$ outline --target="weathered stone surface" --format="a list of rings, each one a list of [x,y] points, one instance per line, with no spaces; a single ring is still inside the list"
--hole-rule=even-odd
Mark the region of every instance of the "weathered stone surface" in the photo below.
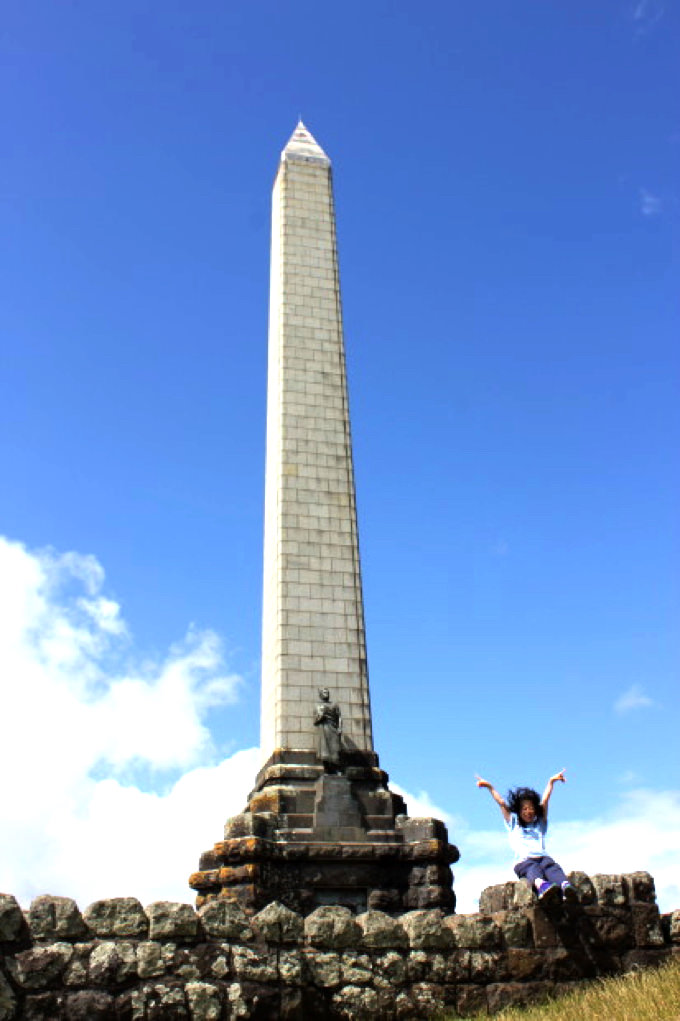
[[[26,930],[26,926],[22,910],[13,895],[0,894],[0,942],[13,942],[21,937]]]
[[[392,987],[402,985],[407,979],[406,961],[402,955],[394,951],[389,951],[373,959],[374,974],[374,981],[377,987],[387,986]]]
[[[626,884],[622,875],[618,874],[604,875],[595,875],[592,879],[595,890],[598,903],[603,906],[620,907],[624,906],[628,903],[627,889]]]
[[[481,949],[492,949],[499,948],[502,943],[502,934],[501,929],[494,917],[485,915],[470,915],[463,914],[444,917],[443,924],[451,933],[453,945],[460,948]]]
[[[98,900],[88,906],[83,914],[83,919],[93,934],[101,938],[120,937],[143,938],[148,934],[149,923],[141,903],[135,898],[114,898]]]
[[[495,1013],[507,1007],[516,1006],[522,1006],[539,1002],[548,998],[551,991],[551,983],[535,982],[525,983],[496,983],[488,985],[486,990],[489,1013]]]
[[[89,971],[90,981],[99,986],[114,986],[136,975],[137,971],[136,948],[132,943],[120,941],[108,941],[96,945],[90,954]]]
[[[412,950],[406,960],[407,976],[411,983],[428,982],[442,983],[446,980],[447,974],[446,962],[443,955],[437,952]]]
[[[670,940],[674,943],[680,943],[680,910],[675,910],[670,913],[669,932]]]
[[[136,949],[137,969],[139,977],[144,979],[157,977],[161,975],[165,972],[166,966],[163,957],[162,946],[156,942],[146,941],[139,944]]]
[[[304,934],[310,945],[333,949],[355,946],[359,943],[361,936],[361,930],[357,924],[355,917],[348,908],[336,906],[323,906],[316,909],[304,919]]]
[[[368,955],[359,953],[355,951],[346,951],[341,954],[340,962],[341,970],[341,981],[356,985],[366,984],[370,982],[372,977],[372,964],[371,959]]]
[[[222,1003],[219,988],[213,984],[195,981],[187,983],[185,987],[186,997],[192,1021],[219,1021],[222,1016]]]
[[[209,937],[243,941],[252,940],[252,933],[247,916],[240,907],[220,898],[209,902],[199,909],[198,915],[206,933]]]
[[[579,871],[575,871],[568,874],[568,879],[577,891],[579,903],[583,906],[596,903],[596,893],[595,888],[591,879],[586,873]]]
[[[480,913],[485,914],[492,914],[500,911],[509,909],[511,905],[512,894],[515,883],[511,881],[502,884],[498,884],[484,889],[480,895],[479,904]]]
[[[532,949],[514,947],[507,950],[506,961],[506,974],[511,981],[524,981],[544,977],[546,954]]]
[[[378,995],[375,990],[365,987],[347,985],[333,994],[333,1007],[338,1017],[346,1018],[350,1021],[373,1021],[379,1005]]]
[[[9,1021],[15,1016],[16,1006],[16,998],[10,985],[0,971],[0,1021]]]
[[[304,929],[302,917],[276,901],[268,905],[251,919],[251,927],[254,933],[262,939],[275,943],[297,943],[303,936]]]
[[[65,986],[73,989],[86,987],[88,983],[89,959],[92,950],[95,944],[90,942],[73,944],[73,954],[67,966],[62,979]]]
[[[65,970],[74,952],[72,945],[65,943],[55,943],[48,946],[40,946],[18,953],[14,959],[8,962],[12,970],[12,976],[18,984],[27,990],[46,990],[59,979]]]
[[[465,983],[470,981],[471,959],[471,951],[458,949],[454,949],[447,952],[446,957],[446,974],[445,979],[447,983]]]
[[[504,981],[508,978],[507,957],[499,951],[477,951],[470,951],[469,959],[470,963],[470,980],[475,983],[484,984],[494,981]]]
[[[595,934],[596,941],[610,949],[620,951],[632,948],[634,940],[630,916],[624,908],[612,908],[604,909],[600,907],[594,906],[583,909],[587,914],[587,918]]]
[[[139,1019],[143,1018],[147,1021],[184,1021],[190,1017],[186,1005],[184,990],[180,985],[159,983],[143,987],[143,1008],[147,1013],[138,1015]]]
[[[51,993],[39,993],[27,995],[24,1001],[21,1016],[21,1021],[54,1021],[62,1016],[62,1011],[64,1000],[63,994]]]
[[[324,952],[313,950],[307,950],[303,953],[304,975],[316,986],[323,988],[332,988],[340,984],[341,978],[340,956],[338,953]]]
[[[502,945],[506,947],[525,947],[531,944],[531,928],[526,913],[516,909],[499,911],[493,917],[501,932]]]
[[[453,938],[449,926],[444,926],[441,912],[421,910],[409,912],[400,917],[400,921],[408,937],[410,947],[414,949],[431,949],[442,950],[453,946]]]
[[[237,977],[244,980],[258,982],[276,982],[278,976],[276,951],[269,953],[265,951],[261,952],[247,947],[234,947],[232,951],[233,967]]]
[[[361,931],[363,945],[368,948],[408,948],[409,942],[407,934],[399,920],[392,918],[384,912],[375,910],[370,910],[356,917],[356,923]]]
[[[70,898],[44,895],[36,898],[32,901],[29,911],[28,920],[32,936],[36,939],[78,939],[86,935],[88,931],[76,902]]]
[[[291,950],[289,951],[279,951],[278,964],[278,970],[280,981],[287,985],[301,985],[303,981],[303,959],[300,950]]]
[[[655,883],[653,878],[648,872],[638,871],[634,873],[628,874],[624,877],[627,885],[630,902],[642,902],[652,904],[656,903]]]
[[[191,905],[183,903],[160,901],[148,905],[145,910],[149,921],[149,938],[158,940],[175,939],[189,939],[196,938],[199,933],[199,918]]]
[[[486,987],[470,985],[458,987],[456,993],[456,1010],[459,1016],[464,1017],[471,1017],[478,1014],[482,1014],[486,1013],[487,1004]]]
[[[643,948],[664,946],[664,939],[659,911],[655,903],[647,903],[639,902],[632,905],[632,915],[633,933],[636,945]]]
[[[444,1003],[444,990],[440,985],[424,982],[417,982],[411,987],[408,993],[404,992],[399,994],[395,1003],[397,1017],[406,1021],[412,1019],[430,1019],[440,1014]]]
[[[69,993],[65,999],[65,1010],[64,1014],[66,1021],[116,1021],[115,998],[111,995],[103,991],[95,991],[88,990]]]

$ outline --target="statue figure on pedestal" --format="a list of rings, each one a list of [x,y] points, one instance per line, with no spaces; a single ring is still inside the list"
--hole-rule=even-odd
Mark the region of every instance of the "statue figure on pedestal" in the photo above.
[[[341,711],[338,705],[331,702],[329,689],[322,687],[319,691],[320,702],[316,708],[314,723],[318,730],[318,752],[327,773],[341,773],[342,718]]]

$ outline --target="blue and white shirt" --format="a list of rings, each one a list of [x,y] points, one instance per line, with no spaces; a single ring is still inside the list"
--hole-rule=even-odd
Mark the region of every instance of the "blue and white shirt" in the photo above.
[[[547,829],[547,818],[537,819],[532,823],[525,826],[521,826],[517,814],[511,814],[509,822],[505,822],[508,832],[509,841],[515,856],[515,864],[530,858],[537,858],[545,855],[545,837]]]

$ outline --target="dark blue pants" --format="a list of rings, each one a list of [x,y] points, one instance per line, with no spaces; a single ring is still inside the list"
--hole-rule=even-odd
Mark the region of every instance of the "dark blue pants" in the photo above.
[[[568,882],[567,877],[559,864],[550,857],[545,855],[540,857],[530,857],[514,865],[514,871],[519,878],[525,879],[532,888],[536,878],[560,885],[564,882]]]

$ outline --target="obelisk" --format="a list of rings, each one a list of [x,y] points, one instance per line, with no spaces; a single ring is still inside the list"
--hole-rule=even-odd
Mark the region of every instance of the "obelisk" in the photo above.
[[[359,912],[371,907],[398,914],[413,908],[454,909],[450,864],[459,857],[441,820],[408,818],[403,798],[391,791],[373,747],[353,466],[330,160],[301,121],[282,153],[273,191],[265,502],[261,730],[262,765],[243,813],[226,821],[223,840],[201,856],[199,870],[189,878],[199,905],[218,897],[239,904],[250,914],[275,899],[304,914],[323,904],[345,905]]]
[[[261,748],[265,762],[276,749],[313,749],[316,739],[310,709],[317,700],[318,687],[327,687],[343,710],[343,735],[351,748],[373,751],[360,565],[331,166],[325,153],[300,121],[282,154],[273,191],[270,301],[263,605]]]

